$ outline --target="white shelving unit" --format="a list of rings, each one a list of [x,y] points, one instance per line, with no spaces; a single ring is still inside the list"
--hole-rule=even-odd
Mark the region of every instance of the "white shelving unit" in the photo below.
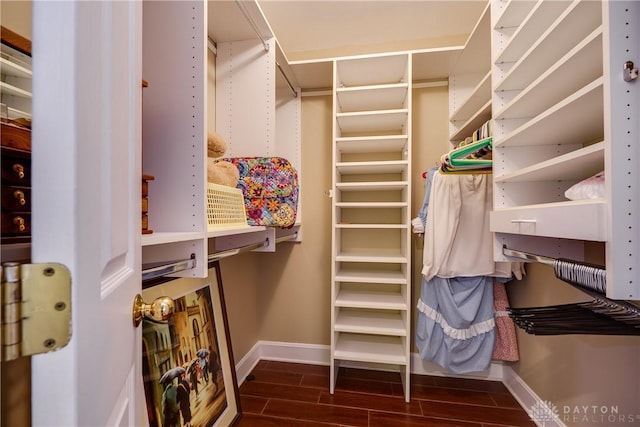
[[[622,68],[626,61],[638,60],[639,49],[635,42],[639,38],[638,2],[550,1],[525,2],[492,0],[492,82],[494,186],[494,210],[491,216],[491,230],[496,233],[495,255],[497,260],[503,260],[502,247],[558,258],[582,259],[582,241],[605,241],[608,298],[640,300],[640,277],[636,263],[640,245],[640,232],[637,226],[640,210],[640,191],[637,186],[640,151],[638,145],[640,96],[637,82],[624,82]],[[605,171],[606,190],[604,199],[569,201],[563,195],[568,188],[602,170]]]
[[[331,371],[330,392],[334,392],[340,366],[347,364],[376,364],[399,370],[404,384],[405,400],[409,401],[411,295],[410,177],[411,157],[411,53],[342,58],[334,61],[333,202],[331,352]]]
[[[31,119],[32,77],[31,64],[32,60],[31,57],[17,50],[6,44],[2,43],[0,53],[0,99],[2,103],[6,105],[9,119],[18,119],[20,118]]]
[[[209,254],[268,241],[269,245],[258,250],[274,252],[276,240],[282,236],[282,231],[264,227],[244,227],[208,231],[206,210],[207,158],[207,133],[214,130],[223,136],[228,144],[227,156],[280,156],[289,159],[300,174],[300,160],[299,97],[295,96],[295,87],[283,89],[278,69],[286,67],[286,63],[260,9],[255,1],[229,2],[163,2],[145,1],[143,7],[143,77],[149,84],[143,95],[143,172],[155,177],[149,186],[149,227],[154,233],[141,236],[143,265],[195,257],[195,267],[175,274],[176,277],[207,277]],[[208,52],[210,43],[216,45],[218,55],[216,63],[216,129],[207,129],[208,108]],[[298,214],[298,224],[286,232],[298,235],[301,218]]]
[[[454,145],[468,137],[491,118],[492,110],[491,98],[490,45],[490,23],[489,4],[488,2],[481,16],[466,42],[463,50],[449,77],[449,85],[450,89],[449,106],[450,115],[449,122],[450,135],[449,140]]]

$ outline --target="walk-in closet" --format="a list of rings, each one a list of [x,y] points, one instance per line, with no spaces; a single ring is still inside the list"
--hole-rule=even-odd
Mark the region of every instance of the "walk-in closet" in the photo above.
[[[640,2],[601,0],[339,1],[221,0],[145,1],[104,2],[2,1],[1,111],[2,115],[2,363],[0,396],[2,425],[289,426],[615,426],[640,425],[640,130]]]

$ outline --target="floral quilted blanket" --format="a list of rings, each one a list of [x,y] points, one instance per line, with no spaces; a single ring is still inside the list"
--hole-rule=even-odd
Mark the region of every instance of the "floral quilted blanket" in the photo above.
[[[299,186],[297,172],[288,160],[278,157],[240,157],[225,159],[236,165],[239,171],[239,181],[237,186],[243,193],[248,225],[288,227],[293,226],[296,220],[299,191]]]

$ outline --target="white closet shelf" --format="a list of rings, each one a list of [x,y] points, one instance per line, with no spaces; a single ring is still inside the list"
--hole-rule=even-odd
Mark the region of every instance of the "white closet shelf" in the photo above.
[[[594,241],[605,241],[607,237],[607,202],[603,199],[595,199],[592,200],[569,201],[507,208],[495,209],[490,213],[490,232],[502,233]]]
[[[406,327],[400,313],[392,312],[387,312],[380,310],[376,312],[366,310],[339,308],[335,323],[334,330],[338,332],[358,333],[376,335],[406,336]]]
[[[603,110],[603,77],[599,78],[579,90],[503,137],[499,140],[494,140],[494,147],[504,147],[542,145],[548,145],[593,140],[604,135]],[[580,117],[581,121],[576,121],[575,117]]]
[[[31,92],[25,90],[7,83],[0,81],[0,91],[4,97],[4,95],[8,95],[15,96],[20,98],[31,99],[32,97]]]
[[[494,119],[533,117],[555,104],[570,96],[579,89],[587,85],[602,75],[602,27],[599,27],[559,61],[543,73],[520,93],[500,111],[495,112]]]
[[[453,74],[472,73],[481,72],[483,73],[490,69],[490,61],[491,57],[490,44],[491,31],[490,24],[490,2],[488,1],[484,10],[481,16],[472,30],[467,40],[463,51],[454,68]]]
[[[510,28],[518,25],[529,13],[536,3],[534,0],[509,0],[504,6],[501,14],[496,21],[494,27],[495,29]]]
[[[4,57],[0,57],[0,67],[2,75],[5,75],[19,78],[32,79],[32,71],[28,68],[10,60]]]
[[[336,256],[336,262],[360,262],[383,263],[393,263],[406,264],[408,260],[407,256],[402,254],[398,251],[391,250],[381,251],[362,251],[357,251],[339,252]]]
[[[381,132],[385,131],[403,133],[403,128],[406,132],[405,126],[408,116],[408,109],[398,109],[396,110],[389,110],[365,112],[337,113],[336,118],[337,123],[342,133],[363,132]]]
[[[515,62],[522,58],[526,51],[535,41],[539,39],[545,30],[565,11],[571,2],[558,0],[556,1],[538,1],[532,9],[530,9],[533,2],[528,2],[514,1],[523,4],[522,12],[527,8],[528,12],[517,31],[512,35],[509,41],[495,60],[495,63],[511,62]]]
[[[389,291],[351,290],[341,290],[336,297],[335,307],[364,308],[395,310],[406,310],[407,305],[405,296],[398,292]]]
[[[408,181],[382,181],[380,182],[345,182],[336,184],[336,189],[343,191],[380,191],[403,190],[408,188]]]
[[[336,163],[336,168],[339,173],[344,175],[351,174],[381,174],[400,173],[406,171],[408,167],[408,161],[404,160],[396,160],[394,161],[381,161],[359,162],[342,162]]]
[[[408,88],[408,83],[398,83],[394,84],[343,88],[336,89],[337,107],[339,113],[381,110],[393,110],[406,108],[406,104]]]
[[[142,246],[148,246],[159,245],[169,243],[198,240],[202,240],[205,234],[198,232],[159,232],[155,231],[151,234],[146,234],[142,235],[141,242]]]
[[[369,335],[344,333],[340,333],[336,341],[334,356],[337,359],[363,362],[408,365],[409,361],[406,355],[402,337],[375,336]]]
[[[207,232],[154,232],[150,234],[146,234],[142,235],[142,246],[148,246],[179,242],[197,240],[202,240],[208,238],[222,237],[225,236],[241,235],[260,232],[266,230],[266,227],[260,226],[245,226],[233,228],[223,229]]]
[[[337,202],[335,207],[346,208],[400,208],[406,208],[409,204],[406,202]]]
[[[32,117],[31,113],[26,112],[12,107],[8,107],[8,115],[9,119],[13,119],[24,118],[31,119]]]
[[[336,228],[345,229],[370,229],[374,230],[387,229],[408,229],[411,225],[403,224],[363,224],[343,223],[339,223],[335,225]]]
[[[453,142],[460,141],[471,135],[474,131],[483,125],[486,121],[491,119],[492,109],[492,103],[490,99],[477,111],[475,115],[470,118],[459,127],[455,121],[451,123],[456,127],[456,131],[451,134],[449,139]]]
[[[337,62],[337,75],[338,77],[336,90],[346,87],[362,86],[408,82],[407,75],[408,55],[373,55],[365,57],[344,58]]]
[[[487,73],[473,90],[469,96],[451,116],[449,121],[456,122],[463,122],[468,120],[475,115],[476,112],[483,109],[486,104],[491,98],[491,71],[487,72]]]
[[[342,153],[373,153],[398,152],[406,149],[408,141],[408,135],[392,135],[390,136],[351,137],[344,137],[336,138],[336,150]]]
[[[360,283],[398,284],[407,284],[407,277],[401,271],[383,271],[359,269],[351,269],[347,270],[342,268],[337,271],[335,279],[339,282]]]
[[[247,234],[256,233],[262,232],[269,227],[261,226],[240,226],[238,227],[221,229],[209,231],[206,233],[206,237],[209,238],[222,237]],[[294,225],[298,226],[301,224],[296,224]]]
[[[512,173],[499,176],[494,176],[494,183],[520,182],[561,181],[578,181],[589,177],[605,169],[604,168],[605,142],[600,142],[583,148],[557,157],[519,170]]]
[[[572,4],[556,21],[555,24],[544,33],[537,42],[528,49],[502,80],[495,87],[495,91],[521,89],[527,85],[543,73],[563,56],[566,52],[570,52],[573,47],[577,45],[597,28],[601,31],[600,2],[583,0]]]

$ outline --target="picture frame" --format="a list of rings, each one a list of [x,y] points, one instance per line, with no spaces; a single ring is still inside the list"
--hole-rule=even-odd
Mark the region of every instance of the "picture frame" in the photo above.
[[[238,387],[229,333],[219,261],[209,263],[209,274],[207,279],[181,278],[163,282],[143,289],[142,296],[145,301],[152,301],[157,297],[168,296],[174,300],[175,310],[170,320],[162,322],[143,319],[142,369],[148,420],[150,427],[212,427],[233,425],[241,418],[241,411]]]

